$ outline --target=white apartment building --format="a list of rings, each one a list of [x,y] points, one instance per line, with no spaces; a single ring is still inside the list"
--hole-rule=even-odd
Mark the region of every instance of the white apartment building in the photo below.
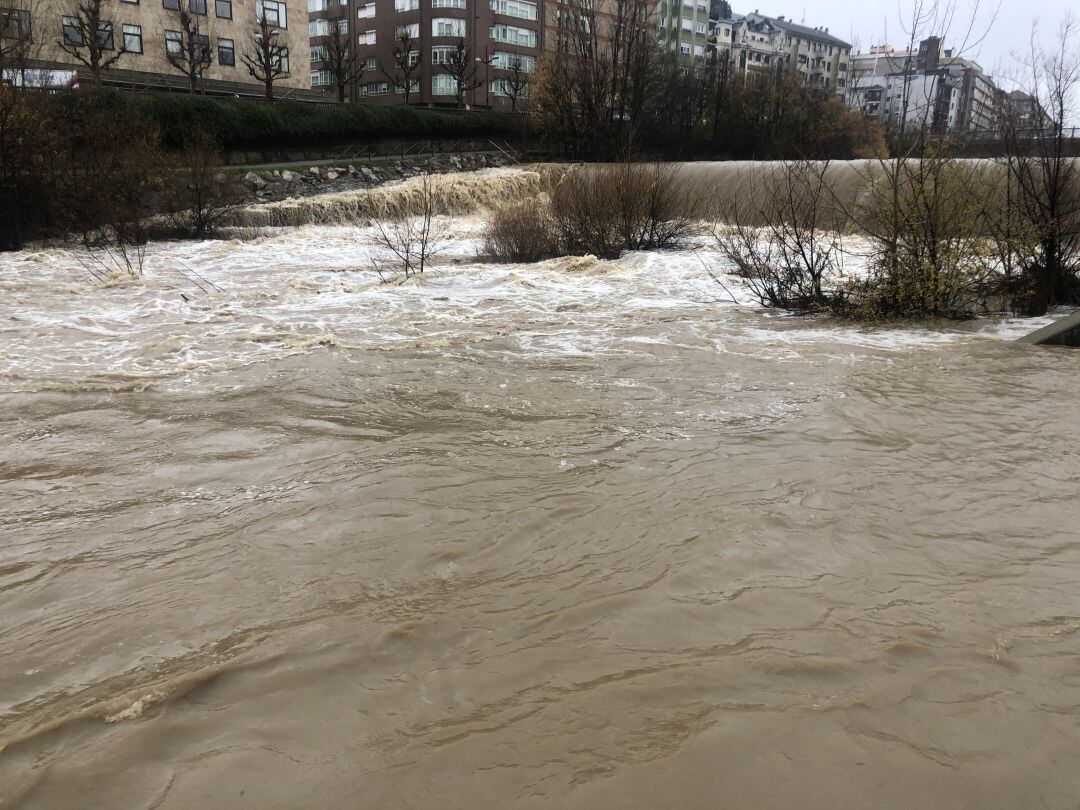
[[[843,99],[848,89],[850,44],[830,34],[827,29],[810,27],[792,22],[783,16],[770,17],[755,11],[749,14],[733,14],[732,18],[714,21],[712,37],[714,46],[721,56],[727,56],[738,71],[743,73],[776,68],[780,66],[795,70],[805,77],[807,84],[833,93]]]
[[[852,83],[847,97],[848,105],[879,121],[889,129],[896,130],[903,121],[908,128],[925,125],[938,131],[959,132],[986,131],[994,128],[998,119],[998,89],[993,81],[976,62],[957,55],[950,49],[942,49],[940,38],[928,38],[920,43],[918,50],[894,50],[885,44],[851,57]]]

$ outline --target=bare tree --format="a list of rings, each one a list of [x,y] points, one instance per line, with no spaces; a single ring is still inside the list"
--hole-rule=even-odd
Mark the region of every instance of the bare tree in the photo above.
[[[407,25],[402,25],[397,28],[394,42],[391,49],[390,65],[383,65],[382,71],[391,84],[401,89],[405,105],[409,104],[410,98],[419,79],[421,68],[421,52],[418,41],[413,37]]]
[[[840,210],[831,202],[827,189],[828,162],[795,161],[779,172],[767,172],[760,189],[751,188],[747,194],[732,195],[717,211],[723,222],[714,232],[720,254],[743,280],[762,305],[808,314],[842,307],[846,296],[840,285],[843,269],[843,248],[840,233]]]
[[[324,46],[324,63],[335,85],[339,102],[345,102],[348,88],[359,81],[365,71],[365,62],[351,45],[351,36],[349,32],[347,18],[329,20],[330,28]]]
[[[195,134],[186,140],[165,185],[162,204],[166,217],[177,231],[187,237],[202,238],[211,233],[230,220],[243,206],[243,188],[236,174],[222,170],[222,156],[216,142],[207,134]]]
[[[431,174],[425,174],[420,178],[418,193],[392,204],[383,216],[376,217],[373,222],[373,242],[377,252],[372,259],[372,267],[382,281],[386,282],[400,275],[407,278],[424,272],[432,258],[445,247],[445,242],[435,220],[438,210],[438,200]]]
[[[902,26],[907,39],[897,117],[890,122],[891,154],[874,160],[865,179],[869,191],[864,203],[850,214],[872,241],[876,255],[873,270],[878,287],[906,297],[878,307],[894,317],[951,316],[959,310],[958,298],[964,291],[968,269],[959,251],[970,250],[970,244],[952,239],[958,223],[949,212],[950,206],[970,203],[976,177],[956,164],[952,141],[936,121],[932,96],[941,78],[918,73],[919,42],[931,35],[943,42],[947,36],[956,37],[952,53],[956,59],[980,44],[993,22],[993,14],[986,14],[977,0],[964,7],[959,0],[915,0]],[[924,294],[939,279],[949,285],[927,299]]]
[[[544,60],[536,83],[536,100],[544,128],[558,133],[572,150],[590,156],[632,148],[647,100],[656,50],[654,10],[658,5],[647,0],[569,0],[557,10],[554,39],[555,53]]]
[[[209,36],[202,31],[199,15],[181,9],[177,11],[176,18],[180,36],[179,42],[166,42],[166,55],[169,63],[188,78],[190,93],[196,93],[201,79],[212,63],[213,59]]]
[[[471,50],[466,44],[464,39],[459,39],[447,56],[444,65],[445,71],[454,79],[457,105],[459,109],[464,109],[466,94],[482,84],[482,80],[478,76],[476,62]]]
[[[265,15],[261,15],[248,37],[246,48],[241,54],[241,60],[253,78],[264,85],[266,97],[269,103],[274,103],[274,83],[276,79],[289,77],[289,50],[287,37],[268,20]]]
[[[529,91],[529,77],[523,66],[521,57],[513,56],[511,60],[506,75],[503,79],[506,95],[510,100],[512,113],[516,113],[520,102],[527,98]]]
[[[117,48],[115,26],[105,9],[105,0],[80,0],[70,14],[62,16],[62,35],[58,43],[62,50],[90,70],[95,86],[100,86],[103,72],[113,66],[128,52],[122,36]]]
[[[1066,126],[1074,117],[1080,105],[1080,49],[1075,44],[1080,33],[1080,22],[1067,14],[1053,49],[1044,50],[1033,30],[1029,55],[1023,59],[1026,92],[1026,110],[1006,107],[1001,121],[1003,138],[1006,147],[1011,203],[1027,226],[1023,231],[1033,236],[1019,260],[1024,278],[1017,309],[1027,315],[1038,315],[1059,304],[1075,302],[1080,293],[1077,273],[1080,268],[1080,166],[1067,150],[1072,132]]]

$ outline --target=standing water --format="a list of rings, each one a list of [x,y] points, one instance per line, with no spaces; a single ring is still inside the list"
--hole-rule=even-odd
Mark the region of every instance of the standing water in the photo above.
[[[1006,339],[1043,323],[977,324],[964,330],[863,329],[770,314],[711,282],[709,250],[513,265],[475,264],[476,223],[457,223],[451,250],[424,278],[392,286],[375,283],[362,228],[307,225],[250,240],[152,245],[142,280],[94,284],[73,252],[57,249],[0,256],[0,808],[208,808],[789,808],[1071,808],[1080,800],[1080,535],[1080,412],[1076,400],[1080,352],[1016,345]]]

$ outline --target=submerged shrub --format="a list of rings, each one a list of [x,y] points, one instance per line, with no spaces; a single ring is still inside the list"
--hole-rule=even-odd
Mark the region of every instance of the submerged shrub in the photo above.
[[[220,170],[221,157],[216,144],[208,135],[193,135],[178,156],[177,167],[167,178],[162,197],[163,208],[167,218],[177,233],[186,237],[201,238],[212,233],[231,219],[243,204],[244,191],[238,175]]]
[[[862,316],[877,319],[970,318],[982,310],[988,288],[994,281],[998,270],[992,256],[988,224],[1001,216],[993,201],[992,188],[976,164],[958,161],[948,156],[929,155],[920,160],[894,161],[875,179],[856,217],[860,228],[866,232],[873,247],[869,275],[852,289]]]
[[[837,312],[847,305],[847,295],[841,284],[843,272],[843,247],[840,234],[842,217],[827,185],[828,162],[797,161],[785,166],[783,172],[770,175],[763,184],[764,194],[750,193],[745,204],[736,197],[726,200],[718,212],[728,226],[716,231],[716,242],[720,252],[763,305],[805,313],[827,311]]]
[[[693,203],[699,198],[687,189],[677,187],[674,168],[657,164],[620,163],[591,167],[578,167],[565,174],[551,192],[551,213],[563,251],[567,254],[590,253],[602,258],[616,258],[625,250],[661,249],[675,247],[690,228]]]
[[[498,208],[494,211],[485,228],[484,235],[484,251],[490,257],[499,260],[517,262],[534,262],[553,257],[559,254],[560,248],[554,221],[546,204],[538,204],[534,201],[521,201]]]

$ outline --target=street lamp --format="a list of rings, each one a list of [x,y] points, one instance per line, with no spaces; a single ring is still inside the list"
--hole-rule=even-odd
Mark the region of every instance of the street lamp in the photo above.
[[[493,62],[495,57],[488,52],[488,46],[485,46],[485,53],[483,57],[475,56],[475,62],[485,65],[484,76],[485,102],[485,107],[490,109],[490,66]]]

